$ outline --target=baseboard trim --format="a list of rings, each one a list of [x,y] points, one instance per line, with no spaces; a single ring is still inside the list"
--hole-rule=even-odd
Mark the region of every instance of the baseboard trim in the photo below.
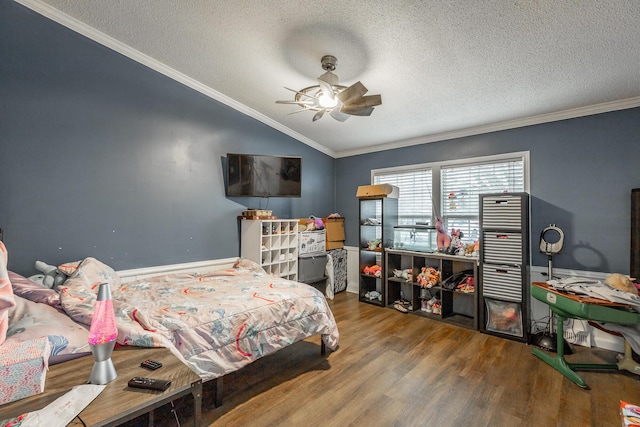
[[[226,258],[224,259],[209,260],[185,263],[165,265],[123,270],[117,271],[117,273],[124,282],[132,281],[156,275],[177,273],[182,272],[198,272],[215,269],[223,269],[232,267],[237,258]]]
[[[347,287],[346,291],[355,294],[359,294],[359,248],[357,247],[346,246],[344,247],[347,251]]]

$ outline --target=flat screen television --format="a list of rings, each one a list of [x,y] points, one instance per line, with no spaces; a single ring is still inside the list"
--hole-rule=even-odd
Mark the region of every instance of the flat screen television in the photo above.
[[[239,154],[227,153],[227,183],[226,188],[227,196],[232,197],[248,196],[255,197],[301,197],[301,177],[302,157],[291,157],[248,154]]]

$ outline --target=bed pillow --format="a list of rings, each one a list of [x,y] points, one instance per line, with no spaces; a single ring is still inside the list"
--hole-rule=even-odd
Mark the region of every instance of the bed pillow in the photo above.
[[[16,303],[7,270],[8,254],[7,250],[3,243],[0,240],[0,345],[5,341],[9,324],[9,310],[14,307],[15,307]]]
[[[67,280],[81,277],[86,283],[93,285],[103,283],[110,283],[112,294],[119,289],[121,285],[121,279],[117,273],[111,267],[92,257],[88,257],[81,262],[74,273]]]
[[[77,269],[59,288],[61,296],[61,304],[64,311],[74,320],[89,325],[91,322],[91,317],[99,286],[102,283],[109,283],[111,291],[112,297],[115,298],[119,295],[121,286],[121,279],[113,269],[94,258],[88,257],[81,262]],[[91,315],[86,315],[87,311],[87,307],[91,307],[89,311]]]
[[[7,342],[28,341],[44,336],[48,338],[51,349],[50,359],[54,359],[53,363],[59,359],[69,358],[90,352],[88,344],[88,328],[75,322],[64,313],[46,304],[38,303],[16,296],[16,306],[9,311],[9,327],[7,333]]]
[[[46,287],[14,272],[10,271],[8,273],[12,288],[15,295],[32,301],[49,305],[55,308],[61,308],[60,303],[60,297],[57,291]]]
[[[256,262],[252,260],[244,258],[240,258],[234,263],[233,268],[238,269],[244,269],[252,271],[258,273],[262,273],[266,274],[266,271]]]
[[[62,264],[58,266],[58,270],[65,274],[69,276],[73,275],[77,270],[82,261],[76,261],[72,262],[69,262]]]

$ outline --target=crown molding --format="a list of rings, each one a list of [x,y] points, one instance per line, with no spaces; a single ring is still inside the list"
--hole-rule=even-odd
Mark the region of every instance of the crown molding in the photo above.
[[[250,117],[321,152],[334,158],[347,157],[453,139],[569,119],[639,107],[640,97],[636,97],[528,117],[504,121],[447,132],[432,134],[359,149],[336,152],[233,99],[170,67],[68,15],[39,0],[13,0],[29,9],[137,62]]]
[[[621,110],[640,107],[640,96],[608,102],[582,107],[544,114],[483,125],[452,131],[423,136],[356,150],[347,150],[336,153],[336,158],[347,157],[429,143],[448,140],[482,134],[564,120]]]
[[[164,64],[157,60],[119,41],[39,0],[13,0],[18,3],[47,18],[74,31],[153,70],[162,74],[225,105],[267,125],[323,153],[335,158],[335,152],[274,120],[241,103]]]

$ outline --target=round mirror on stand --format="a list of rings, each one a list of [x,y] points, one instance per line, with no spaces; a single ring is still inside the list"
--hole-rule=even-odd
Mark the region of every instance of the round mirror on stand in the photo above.
[[[558,254],[562,249],[564,242],[564,232],[553,223],[542,231],[540,237],[540,252],[547,255],[548,262],[547,281],[553,280],[553,256]],[[554,316],[549,307],[549,320],[547,329],[537,333],[532,336],[531,343],[545,350],[553,352],[557,352],[557,336],[554,330],[553,322]],[[573,354],[572,346],[565,340],[564,346],[565,354]]]

